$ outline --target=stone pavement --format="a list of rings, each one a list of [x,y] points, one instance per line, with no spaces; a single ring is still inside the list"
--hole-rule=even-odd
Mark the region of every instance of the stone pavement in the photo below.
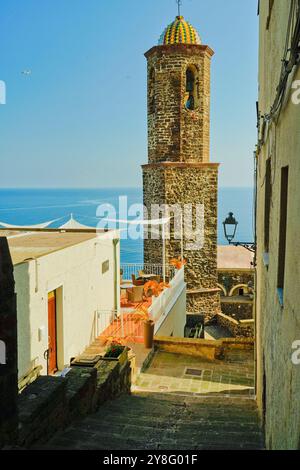
[[[132,391],[150,391],[158,393],[164,392],[183,395],[191,395],[196,396],[205,394],[224,394],[228,396],[234,395],[253,396],[254,392],[254,376],[253,351],[232,351],[225,361],[218,361],[210,362],[202,360],[197,357],[188,356],[164,352],[157,352],[146,372],[139,375]]]
[[[113,402],[108,402],[101,407],[97,413],[72,426],[55,437],[43,449],[121,450],[136,450],[140,449],[163,450],[197,450],[263,449],[262,435],[259,428],[257,411],[255,402],[247,398],[193,398],[163,394],[148,394],[143,392],[129,396],[123,396]]]
[[[47,445],[39,448],[54,449],[117,450],[136,450],[140,449],[159,450],[198,450],[263,449],[263,437],[260,429],[256,403],[249,391],[253,391],[253,352],[233,352],[225,363],[205,363],[196,358],[160,352],[156,354],[148,370],[140,378],[131,395],[122,396],[114,401],[105,403],[95,414],[89,416],[56,435]],[[196,378],[183,377],[181,372],[186,370],[187,364],[189,368],[201,369],[203,373]],[[187,386],[183,387],[182,381],[186,381]],[[206,390],[207,382],[211,388]],[[224,392],[222,386],[228,386]],[[211,375],[206,378],[206,372]],[[197,391],[192,390],[198,387]]]

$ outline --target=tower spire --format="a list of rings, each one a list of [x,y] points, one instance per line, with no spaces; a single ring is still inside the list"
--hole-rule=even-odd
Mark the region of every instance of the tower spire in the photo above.
[[[181,16],[181,10],[182,0],[176,0],[176,2],[178,6],[178,16]]]

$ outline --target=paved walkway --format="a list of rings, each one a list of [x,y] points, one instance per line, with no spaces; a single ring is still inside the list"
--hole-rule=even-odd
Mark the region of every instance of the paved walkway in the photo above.
[[[226,362],[221,361],[211,362],[204,361],[196,357],[160,352],[156,353],[148,370],[144,373],[140,374],[132,391],[150,391],[158,393],[164,392],[183,395],[192,395],[196,397],[199,395],[222,394],[229,396],[235,395],[240,395],[252,397],[254,393],[253,351],[245,351],[241,354],[240,352],[232,352],[230,357],[228,357]]]
[[[171,396],[167,394],[148,394],[144,392],[130,396],[123,396],[113,402],[109,402],[102,406],[97,413],[72,426],[55,437],[48,445],[42,448],[53,449],[112,450],[136,450],[140,449],[163,450],[197,450],[262,449],[263,445],[261,433],[259,427],[256,406],[253,400],[242,398],[228,399],[224,398],[201,398],[197,399],[179,396]]]
[[[145,449],[158,450],[263,449],[263,440],[259,425],[258,413],[255,401],[252,397],[253,391],[253,358],[251,352],[233,352],[227,359],[226,363],[207,363],[191,357],[159,352],[155,356],[148,370],[140,376],[132,394],[104,404],[95,414],[88,417],[55,436],[44,449],[67,449],[132,450]],[[190,377],[187,373],[186,367],[195,371],[201,371],[199,375]]]

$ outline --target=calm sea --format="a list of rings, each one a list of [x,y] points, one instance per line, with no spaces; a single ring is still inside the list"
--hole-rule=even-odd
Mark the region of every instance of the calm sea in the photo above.
[[[51,227],[56,227],[66,222],[72,213],[79,223],[91,226],[97,226],[96,211],[100,204],[112,204],[118,211],[118,204],[119,196],[128,196],[128,205],[142,202],[142,189],[135,188],[125,189],[113,188],[111,189],[5,189],[0,189],[0,222],[18,225],[32,225],[60,218],[58,222],[54,223]],[[249,188],[219,188],[219,225],[218,230],[219,244],[227,244],[224,236],[222,223],[229,211],[233,211],[238,223],[237,241],[253,241],[253,190]],[[143,256],[143,244],[141,240],[122,240],[121,247],[121,257],[123,263],[141,263]]]

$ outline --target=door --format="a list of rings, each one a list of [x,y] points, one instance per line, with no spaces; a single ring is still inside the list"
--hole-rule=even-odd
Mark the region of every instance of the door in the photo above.
[[[55,291],[48,294],[48,374],[50,375],[54,374],[57,370],[57,332],[56,309],[56,296]]]

